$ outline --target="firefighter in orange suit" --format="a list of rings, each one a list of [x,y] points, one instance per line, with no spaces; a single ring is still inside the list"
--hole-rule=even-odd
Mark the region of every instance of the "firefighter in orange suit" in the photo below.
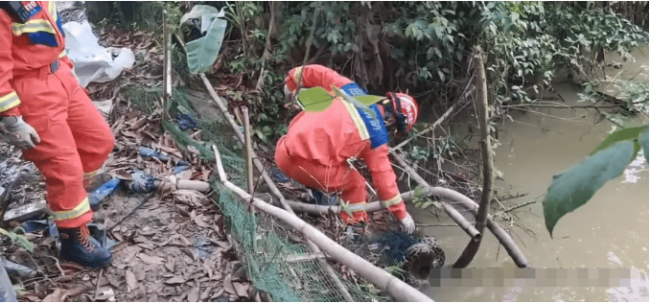
[[[342,216],[344,223],[353,225],[368,221],[368,216],[365,210],[367,196],[365,179],[359,172],[351,167],[347,161],[351,158],[362,159],[367,165],[371,173],[373,183],[382,205],[398,218],[407,232],[412,233],[415,229],[414,221],[407,211],[399,193],[395,175],[388,157],[388,134],[390,129],[403,133],[410,131],[418,116],[418,108],[414,99],[408,95],[399,93],[388,93],[387,102],[369,107],[382,119],[376,120],[371,115],[349,103],[336,98],[327,109],[321,112],[301,112],[290,123],[288,133],[279,140],[276,149],[275,159],[280,170],[290,177],[309,187],[326,192],[341,192]],[[286,80],[285,93],[296,94],[299,88],[307,88],[319,86],[331,92],[331,86],[334,85],[352,96],[364,95],[365,91],[351,80],[324,66],[318,65],[308,65],[303,68],[296,68],[290,71]]]
[[[114,138],[109,127],[73,74],[73,65],[65,54],[65,41],[60,19],[56,10],[56,2],[38,1],[1,1],[0,6],[0,126],[12,144],[22,149],[25,159],[34,162],[46,180],[48,209],[58,228],[61,240],[61,258],[79,263],[85,266],[96,268],[110,265],[112,258],[111,252],[101,246],[89,233],[87,223],[93,219],[86,190],[95,185],[92,181],[114,147]]]

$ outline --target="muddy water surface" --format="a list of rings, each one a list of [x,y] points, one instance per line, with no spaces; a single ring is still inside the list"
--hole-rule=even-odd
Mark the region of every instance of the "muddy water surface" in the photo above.
[[[503,173],[503,179],[495,181],[495,189],[501,195],[508,193],[527,193],[525,197],[507,201],[508,206],[517,205],[538,198],[538,202],[514,211],[515,219],[530,229],[528,233],[516,226],[512,229],[515,240],[534,269],[561,269],[570,269],[625,268],[632,272],[631,287],[579,287],[570,284],[557,287],[456,287],[430,288],[425,291],[437,300],[452,301],[648,301],[649,193],[648,165],[640,154],[623,175],[607,184],[584,206],[562,218],[557,225],[552,239],[545,228],[541,199],[550,185],[553,175],[562,172],[583,159],[612,131],[613,125],[592,109],[531,109],[511,113],[513,120],[499,122],[499,143],[494,160],[495,167]],[[514,264],[492,235],[487,233],[479,251],[470,268],[513,268]],[[456,260],[469,240],[458,227],[436,226],[424,228],[425,233],[438,237],[447,255],[448,265]],[[640,78],[637,70],[648,63],[648,52],[646,47],[635,52],[637,62],[624,64],[624,68],[618,77],[636,77],[635,80],[648,81],[647,72],[642,72]],[[555,88],[568,105],[578,104],[580,90],[566,81],[556,81]],[[421,213],[415,220],[421,223],[451,223],[443,214],[440,219]],[[640,125],[647,123],[647,116],[632,118],[630,123]],[[622,70],[606,70],[610,79]],[[507,228],[507,223],[499,223]]]

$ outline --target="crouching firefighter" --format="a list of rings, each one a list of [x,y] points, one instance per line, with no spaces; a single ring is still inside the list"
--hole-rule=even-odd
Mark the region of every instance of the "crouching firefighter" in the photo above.
[[[65,41],[60,19],[56,10],[56,2],[38,1],[1,1],[0,6],[0,129],[4,129],[4,136],[9,138],[10,143],[22,149],[25,160],[32,161],[44,176],[46,181],[48,210],[58,228],[61,241],[61,258],[79,263],[88,267],[98,268],[111,264],[112,254],[89,235],[87,224],[93,217],[86,190],[91,190],[99,184],[98,180],[105,179],[106,175],[97,173],[113,148],[115,140],[109,127],[73,74],[73,65],[65,54]]]
[[[276,148],[275,159],[280,170],[307,187],[330,193],[340,192],[342,209],[341,218],[345,224],[354,225],[368,222],[368,216],[365,210],[367,201],[366,182],[363,176],[348,163],[348,159],[353,158],[363,160],[371,172],[372,181],[382,205],[397,217],[407,232],[412,233],[415,229],[414,221],[407,211],[400,195],[396,181],[396,177],[388,157],[389,151],[388,146],[389,132],[403,135],[409,132],[416,120],[419,111],[415,101],[410,95],[388,92],[387,101],[370,107],[380,119],[376,120],[370,115],[353,105],[338,98],[334,99],[331,105],[322,112],[301,112],[290,122],[288,133],[279,140]],[[322,87],[331,92],[332,85],[341,89],[351,96],[365,95],[365,91],[349,79],[324,66],[318,65],[308,65],[291,70],[286,80],[285,93],[296,94],[299,88]]]

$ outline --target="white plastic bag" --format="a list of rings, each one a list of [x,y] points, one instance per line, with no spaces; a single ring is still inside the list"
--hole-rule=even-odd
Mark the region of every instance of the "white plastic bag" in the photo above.
[[[105,48],[99,45],[98,40],[93,33],[88,21],[83,21],[83,23],[73,22],[68,22],[62,26],[66,36],[66,49],[70,59],[74,64],[74,71],[82,87],[86,87],[91,82],[107,82],[113,80],[118,77],[123,70],[132,68],[135,62],[135,57],[132,51],[126,48],[119,49],[111,48]],[[113,59],[113,53],[118,53],[117,57]]]

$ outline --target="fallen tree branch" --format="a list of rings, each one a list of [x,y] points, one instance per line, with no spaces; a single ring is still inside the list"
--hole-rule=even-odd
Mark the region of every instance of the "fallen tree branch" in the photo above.
[[[399,301],[406,301],[431,302],[431,299],[417,290],[385,271],[376,267],[372,264],[359,256],[349,251],[322,233],[293,214],[271,205],[263,201],[253,197],[245,191],[228,181],[222,165],[220,156],[216,146],[213,146],[216,160],[216,169],[223,185],[231,190],[245,200],[253,200],[252,204],[258,209],[283,221],[302,233],[307,238],[316,244],[329,255],[337,261],[347,266],[363,277],[367,279],[380,288]]]
[[[496,217],[502,214],[507,213],[509,212],[525,206],[536,203],[538,201],[536,200],[532,200],[509,208],[499,212],[494,215]]]
[[[414,139],[430,131],[432,131],[448,118],[456,109],[457,106],[459,110],[463,108],[466,103],[461,101],[464,97],[467,91],[471,85],[474,75],[472,75],[469,80],[468,83],[460,97],[459,101],[448,108],[446,112],[437,120],[431,125],[423,130],[419,132],[414,136],[403,141],[394,147],[389,150],[394,151],[398,150],[407,144]]]
[[[403,141],[391,149],[391,151],[394,151],[399,149],[407,144],[411,141],[420,136],[430,131],[432,131],[448,118],[456,108],[458,104],[459,103],[456,103],[451,106],[442,116],[431,125],[423,130],[419,132],[414,136],[407,139]]]
[[[486,80],[481,51],[481,47],[475,47],[474,52],[476,75],[477,73],[477,98],[475,98],[475,105],[478,112],[477,116],[481,138],[479,142],[481,149],[483,172],[483,182],[481,198],[479,209],[476,218],[476,227],[479,232],[483,233],[487,222],[491,197],[493,178],[493,168],[490,138],[488,125],[489,117]],[[471,263],[478,251],[482,238],[470,240],[466,248],[453,266],[455,268],[464,268]]]
[[[455,222],[469,235],[471,239],[481,238],[481,233],[471,224],[467,220],[463,215],[458,212],[454,207],[445,202],[433,201],[433,204],[436,208],[444,210],[450,217]],[[398,164],[417,182],[422,186],[427,187],[425,188],[431,187],[420,175],[404,161],[400,155],[393,151],[390,151],[390,153]]]
[[[467,197],[455,191],[448,189],[436,187],[432,187],[420,176],[411,168],[396,153],[392,152],[391,153],[403,169],[409,172],[411,178],[412,178],[421,185],[425,187],[424,192],[429,191],[435,189],[435,196],[442,201],[446,201],[441,206],[449,205],[452,209],[454,207],[448,204],[454,202],[462,205],[475,216],[477,215],[478,204]],[[487,227],[494,235],[504,247],[518,267],[523,268],[529,267],[529,264],[521,251],[507,232],[501,228],[498,224],[494,223],[490,215],[488,215]],[[468,223],[466,219],[463,216],[463,220]],[[425,192],[422,194],[426,196]]]

